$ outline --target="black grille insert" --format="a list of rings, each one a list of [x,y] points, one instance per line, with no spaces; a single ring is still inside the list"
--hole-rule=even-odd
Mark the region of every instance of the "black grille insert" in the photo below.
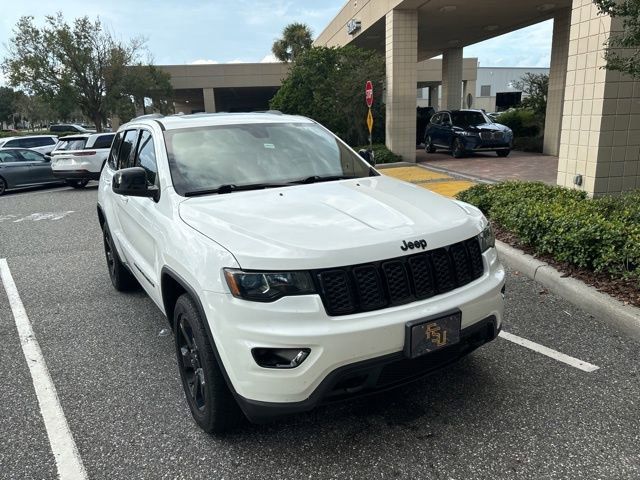
[[[316,272],[322,299],[328,314],[335,316],[380,309],[427,298],[450,291],[465,285],[482,276],[484,269],[483,261],[478,240],[474,238],[445,247],[406,257],[402,257],[368,264],[351,266]]]

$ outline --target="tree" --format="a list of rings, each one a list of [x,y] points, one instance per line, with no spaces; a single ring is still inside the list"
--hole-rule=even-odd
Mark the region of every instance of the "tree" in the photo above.
[[[526,73],[519,81],[515,81],[514,85],[517,89],[522,91],[526,96],[522,101],[522,107],[531,109],[537,116],[544,118],[546,111],[547,100],[549,81],[549,74]]]
[[[306,24],[300,23],[293,23],[288,25],[283,29],[282,38],[275,41],[272,47],[272,52],[279,61],[286,62],[294,61],[301,53],[311,48],[313,42],[312,37],[312,33],[310,29]]]
[[[622,29],[616,32],[612,32],[607,42],[605,53],[605,58],[607,62],[607,69],[625,73],[635,78],[640,78],[640,0],[593,0],[601,14],[606,14],[613,18],[618,18],[622,20]]]
[[[26,93],[20,91],[16,92],[15,107],[16,112],[20,117],[22,123],[28,122],[31,129],[39,125],[48,122],[53,115],[53,113],[48,103],[38,96],[25,94]]]
[[[308,116],[324,125],[352,146],[362,145],[368,143],[368,131],[366,125],[367,108],[365,100],[365,85],[367,80],[371,80],[374,87],[374,130],[373,134],[374,140],[381,141],[384,137],[384,107],[382,103],[383,84],[385,77],[384,57],[375,52],[361,49],[354,46],[335,48],[313,47],[303,53],[295,60],[287,78],[271,102],[271,108],[287,113]]]
[[[4,122],[9,122],[15,112],[15,94],[14,90],[8,87],[0,87],[0,126],[3,126]]]
[[[109,114],[116,110],[122,97],[126,95],[127,76],[131,71],[130,67],[151,68],[138,60],[144,50],[144,39],[135,38],[127,42],[118,41],[103,27],[99,19],[92,21],[87,17],[76,18],[70,25],[59,12],[56,16],[47,16],[43,28],[36,27],[33,16],[21,17],[14,29],[14,34],[9,43],[9,55],[2,65],[9,78],[10,83],[42,98],[51,105],[61,118],[67,117],[73,111],[72,106],[77,105],[85,115],[91,119],[99,132]],[[158,77],[152,73],[152,78]]]

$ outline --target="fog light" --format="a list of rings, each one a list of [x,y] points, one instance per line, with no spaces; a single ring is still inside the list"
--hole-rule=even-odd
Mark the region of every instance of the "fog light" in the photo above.
[[[295,368],[301,364],[310,355],[310,349],[306,348],[285,349],[273,348],[252,348],[252,355],[257,364],[264,368],[290,369]]]

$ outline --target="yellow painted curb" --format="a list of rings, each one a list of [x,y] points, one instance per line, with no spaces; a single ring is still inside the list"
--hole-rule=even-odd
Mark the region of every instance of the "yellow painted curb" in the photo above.
[[[442,180],[451,178],[450,176],[441,173],[428,170],[423,168],[410,166],[412,167],[401,167],[382,169],[379,172],[397,179],[413,183],[418,183],[435,180]]]
[[[439,182],[420,184],[421,187],[428,189],[436,193],[449,197],[454,197],[458,193],[462,191],[466,190],[474,185],[474,182],[464,181],[447,181],[443,182]]]

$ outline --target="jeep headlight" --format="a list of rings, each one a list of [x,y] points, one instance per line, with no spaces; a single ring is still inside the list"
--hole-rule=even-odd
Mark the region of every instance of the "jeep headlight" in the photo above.
[[[482,232],[478,236],[479,244],[480,242],[481,252],[484,252],[490,248],[495,247],[495,236],[489,223]]]
[[[313,282],[309,273],[304,271],[282,272],[247,272],[236,269],[224,269],[225,278],[233,296],[247,300],[262,302],[272,302],[284,296],[310,294],[315,293],[315,288]]]

